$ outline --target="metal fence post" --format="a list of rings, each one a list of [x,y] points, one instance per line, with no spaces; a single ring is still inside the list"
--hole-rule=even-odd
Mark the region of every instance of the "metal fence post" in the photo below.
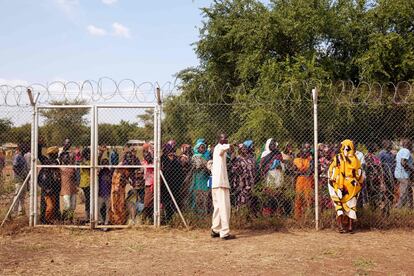
[[[32,227],[34,226],[34,201],[36,197],[35,198],[34,191],[34,176],[35,178],[34,169],[35,165],[36,167],[35,150],[35,125],[36,115],[35,117],[36,110],[34,105],[32,103],[32,114],[31,135],[31,161],[30,165],[31,171],[30,185],[29,204],[30,213],[29,222],[29,226]],[[32,92],[29,88],[27,91],[29,95],[30,101],[34,103]]]
[[[318,158],[319,160],[318,153],[318,110],[317,106],[318,98],[318,88],[314,88],[313,90],[312,88],[313,105],[314,125],[314,178],[315,200],[315,226],[316,230],[319,230],[319,186],[318,175],[319,177],[318,168]]]
[[[154,110],[154,145],[155,149],[154,164],[154,175],[155,179],[154,184],[154,227],[160,227],[161,221],[160,213],[161,197],[161,190],[160,173],[161,165],[160,167],[161,145],[161,100],[160,89],[161,88],[157,87],[156,92],[157,101],[157,105]]]
[[[38,108],[36,104],[34,107],[34,133],[33,131],[34,139],[34,156],[32,157],[33,167],[32,176],[35,176],[32,178],[33,186],[33,226],[36,226],[38,221],[38,202],[37,197],[38,185],[37,170],[37,161],[39,153],[38,150],[39,139],[38,134],[39,119]]]
[[[93,165],[92,169],[93,173],[94,197],[93,205],[91,205],[91,207],[94,211],[94,222],[93,229],[97,225],[99,220],[98,195],[99,190],[98,177],[98,167],[99,163],[97,151],[98,147],[98,107],[94,105],[93,110],[93,126],[94,132],[93,136],[94,138],[95,156]]]
[[[95,182],[95,170],[97,162],[98,155],[97,152],[96,135],[96,131],[95,127],[96,123],[96,115],[95,113],[96,107],[93,106],[91,112],[92,110],[91,131],[91,143],[90,141],[91,146],[90,171],[90,192],[89,213],[90,227],[91,229],[95,228],[96,219],[95,216],[95,201],[97,200],[95,197],[96,193],[95,192],[96,187]]]
[[[153,114],[154,120],[154,164],[154,191],[153,198],[154,196],[153,203],[153,223],[156,228],[157,222],[157,210],[156,197],[155,195],[157,191],[157,185],[156,181],[157,177],[157,165],[156,158],[157,146],[156,142],[157,138],[156,139],[157,133],[157,107],[155,107],[154,110],[154,116]]]
[[[35,216],[35,202],[37,199],[36,191],[34,186],[37,185],[34,178],[37,178],[36,168],[37,156],[37,147],[36,130],[37,110],[36,106],[39,94],[34,98],[32,90],[28,87],[27,92],[32,109],[32,113],[31,136],[31,147],[30,158],[31,156],[30,165],[30,184],[29,207],[30,213],[29,222],[29,226],[32,227],[36,224],[34,222]]]

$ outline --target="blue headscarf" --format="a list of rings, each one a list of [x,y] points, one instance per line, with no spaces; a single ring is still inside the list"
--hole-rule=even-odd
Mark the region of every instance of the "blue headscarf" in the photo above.
[[[211,158],[211,154],[209,150],[207,148],[206,140],[203,138],[199,138],[198,140],[197,138],[196,144],[194,148],[194,154],[195,156],[197,152],[197,156],[201,156],[206,160],[210,160]],[[198,148],[202,145],[204,145],[206,149],[206,151],[202,154],[201,155],[198,151]]]
[[[193,156],[197,156],[202,157],[202,158],[207,160],[204,155],[206,154],[204,152],[203,154],[199,152],[199,147],[203,145],[206,147],[206,144],[201,141],[198,141],[201,139],[199,139],[196,144],[193,150],[194,152]]]
[[[247,141],[243,142],[243,146],[250,150],[252,149],[253,145],[253,141],[251,140],[245,140]]]

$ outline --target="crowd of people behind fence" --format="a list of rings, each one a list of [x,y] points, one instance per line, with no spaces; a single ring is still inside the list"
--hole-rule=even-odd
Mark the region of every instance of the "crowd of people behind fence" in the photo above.
[[[231,203],[235,210],[244,210],[250,216],[277,216],[292,217],[298,221],[309,211],[313,212],[314,204],[314,149],[309,142],[296,147],[292,143],[281,144],[271,137],[260,150],[256,150],[253,140],[247,140],[239,144],[233,144],[227,154],[227,167],[231,189]],[[154,150],[152,144],[147,143],[142,146],[142,158],[139,160],[137,147],[127,147],[120,153],[113,147],[109,151],[107,146],[100,146],[98,160],[100,167],[98,173],[98,211],[100,224],[133,224],[140,220],[151,221],[153,214],[154,186]],[[80,223],[89,221],[91,209],[90,203],[91,181],[90,167],[91,161],[91,152],[89,147],[80,148],[72,146],[70,140],[66,139],[62,148],[55,146],[43,150],[40,144],[38,151],[38,162],[42,165],[83,165],[83,167],[42,167],[38,173],[38,184],[41,189],[40,216],[41,223],[50,224],[65,222],[74,223],[79,190],[82,190],[84,205],[84,218]],[[392,208],[413,208],[413,188],[411,182],[414,170],[411,154],[412,144],[409,139],[402,139],[397,149],[390,140],[384,140],[381,146],[371,143],[366,144],[365,154],[357,150],[355,154],[361,163],[364,179],[363,187],[358,200],[358,207],[368,207],[388,217]],[[161,171],[180,209],[185,213],[192,213],[198,217],[203,217],[212,213],[211,188],[211,173],[214,145],[201,138],[193,145],[183,144],[179,148],[173,139],[162,146]],[[329,167],[339,150],[341,144],[318,144],[318,178],[320,193],[320,205],[322,210],[332,208],[333,204],[328,191]],[[13,157],[13,168],[16,178],[16,192],[29,172],[30,153],[27,148],[20,146]],[[163,213],[163,222],[169,224],[177,210],[163,180],[161,186],[161,201]],[[16,211],[20,214],[24,213],[24,192],[18,202]],[[134,166],[134,168],[112,167],[117,165]],[[61,211],[61,198],[63,202]]]

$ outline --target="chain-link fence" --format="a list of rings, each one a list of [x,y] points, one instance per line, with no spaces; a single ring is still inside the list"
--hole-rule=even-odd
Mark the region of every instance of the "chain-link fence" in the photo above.
[[[71,83],[31,87],[35,94],[39,92],[35,130],[37,146],[33,152],[37,158],[36,181],[30,186],[37,199],[31,205],[28,194],[22,193],[20,198],[27,211],[32,205],[34,221],[39,224],[78,225],[107,228],[113,226],[147,224],[181,226],[183,220],[192,227],[210,227],[213,213],[212,190],[213,157],[220,133],[227,134],[230,147],[225,157],[230,190],[231,228],[248,228],[314,227],[317,222],[322,229],[336,225],[336,215],[342,211],[348,214],[355,210],[359,227],[383,228],[402,227],[414,227],[411,143],[408,139],[414,138],[412,120],[414,113],[412,87],[410,83],[388,84],[362,84],[355,86],[351,83],[325,84],[313,81],[283,85],[269,89],[268,97],[260,98],[247,90],[232,91],[228,88],[212,88],[200,87],[196,94],[190,94],[181,86],[170,84],[160,88],[164,93],[161,117],[158,109],[155,85],[147,83],[138,85],[129,80],[118,82],[104,79],[97,82]],[[11,104],[12,94],[20,95],[14,98],[17,103],[22,100],[26,87],[19,90],[3,87],[3,97],[1,142],[2,186],[2,217],[6,212],[11,200],[30,170],[32,107],[27,104]],[[347,139],[352,140],[358,160],[343,153],[347,145],[340,143]],[[315,109],[311,91],[313,87],[318,87],[319,95]],[[314,121],[315,110],[317,111],[317,143],[315,148]],[[346,170],[348,162],[353,169]],[[338,177],[338,170],[344,177]]]
[[[31,109],[26,107],[18,106],[1,106],[0,111],[0,220],[4,219],[12,201],[19,191],[30,170],[30,163],[25,162],[30,159],[30,149]],[[22,190],[21,194],[13,209],[13,216],[26,219],[30,209],[29,204],[29,185]]]
[[[97,163],[97,199],[96,216],[100,225],[118,225],[154,224],[154,195],[157,190],[155,186],[155,156],[157,131],[155,127],[156,113],[155,105],[149,106],[97,107],[97,138],[98,142]]]
[[[372,228],[414,227],[412,183],[408,177],[412,169],[412,143],[401,139],[414,137],[412,131],[413,100],[412,87],[409,83],[389,84],[361,84],[357,87],[347,82],[326,85],[311,81],[307,83],[296,83],[272,88],[268,98],[259,98],[245,91],[234,91],[233,96],[229,98],[229,89],[200,88],[196,94],[183,93],[179,96],[170,97],[164,104],[162,171],[170,185],[174,185],[175,195],[191,226],[210,227],[213,211],[211,181],[214,149],[218,142],[217,134],[226,133],[232,146],[226,154],[228,179],[230,185],[231,223],[233,227],[273,228],[286,227],[313,227],[317,222],[320,229],[337,225],[336,215],[344,214],[357,219],[359,227]],[[314,109],[312,97],[312,87],[319,87],[319,98],[317,104],[317,146],[314,139]],[[353,140],[356,158],[342,156],[341,143],[347,139]],[[165,220],[174,224],[179,223],[179,216],[171,220],[168,215]],[[400,165],[403,158],[407,159],[407,165]],[[356,168],[350,169],[352,162],[356,162]],[[338,170],[343,175],[343,179],[337,176]],[[173,163],[174,158],[181,162]],[[338,193],[343,193],[338,200]]]
[[[33,206],[34,214],[34,221],[39,224],[67,224],[84,225],[90,223],[92,210],[91,206],[92,200],[91,195],[91,181],[93,177],[91,169],[91,149],[93,144],[92,127],[93,110],[92,106],[74,105],[50,105],[36,107],[37,121],[34,138],[38,147],[34,153],[37,160],[35,171],[34,193],[38,195]]]
[[[2,97],[5,114],[2,118],[2,145],[11,149],[2,153],[2,171],[10,180],[10,184],[2,185],[2,220],[5,216],[13,218],[19,216],[30,219],[30,225],[61,225],[81,227],[106,227],[157,221],[153,219],[153,212],[159,213],[157,196],[153,200],[147,192],[147,208],[143,208],[144,202],[144,190],[148,185],[152,188],[147,190],[158,193],[155,172],[158,148],[154,143],[159,124],[155,122],[155,114],[160,114],[156,102],[157,97],[155,85],[150,83],[137,84],[129,80],[117,82],[104,77],[97,82],[89,81],[81,83],[71,82],[67,83],[55,82],[45,86],[35,85],[24,87],[1,86]],[[24,134],[20,126],[16,126],[10,114],[16,114],[16,121],[24,126]],[[19,212],[7,208],[12,204],[19,208]],[[27,110],[27,118],[23,118],[21,110]],[[20,200],[27,206],[25,213]],[[144,159],[147,152],[152,157]],[[25,191],[31,189],[30,197]],[[19,188],[25,184],[24,190]]]
[[[384,85],[374,84],[361,84],[357,87],[353,87],[346,83],[341,83],[341,86],[331,92],[336,92],[337,97],[322,98],[318,106],[319,117],[318,138],[321,143],[318,148],[319,156],[319,176],[321,208],[321,221],[323,228],[331,225],[334,220],[333,205],[329,191],[326,187],[329,182],[329,166],[336,160],[341,148],[341,141],[351,139],[355,146],[355,153],[361,164],[361,189],[354,204],[360,227],[371,228],[414,227],[414,221],[412,183],[409,178],[405,179],[411,172],[411,165],[406,167],[402,165],[406,158],[407,164],[411,162],[413,145],[410,141],[413,137],[412,129],[413,101],[412,86],[408,83],[403,82],[395,85],[391,84]],[[405,151],[409,152],[404,156],[400,155]],[[410,184],[405,186],[407,180]]]

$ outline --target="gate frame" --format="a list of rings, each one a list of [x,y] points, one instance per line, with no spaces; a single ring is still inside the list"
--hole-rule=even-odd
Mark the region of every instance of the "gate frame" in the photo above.
[[[38,191],[38,168],[90,168],[90,178],[93,179],[93,168],[92,164],[88,165],[39,165],[37,161],[38,161],[39,124],[39,110],[46,109],[72,109],[76,108],[83,109],[88,109],[92,112],[91,116],[93,120],[93,105],[34,105],[34,128],[31,139],[33,141],[34,149],[33,148],[34,155],[31,155],[32,169],[31,186],[31,190],[30,194],[32,198],[30,200],[31,203],[30,208],[30,213],[33,218],[31,227],[41,226],[45,226],[38,223],[38,201],[37,197]],[[91,122],[90,129],[91,133],[90,145],[91,149],[94,145],[93,132],[93,123]],[[91,209],[90,212],[90,217],[91,227],[93,219]],[[86,228],[83,226],[70,225],[73,227]],[[93,203],[93,198],[90,196],[90,203]],[[93,188],[91,184],[91,190]],[[55,226],[61,226],[60,224]]]
[[[94,126],[94,137],[95,141],[93,165],[94,175],[94,180],[93,184],[94,188],[94,198],[96,199],[91,206],[93,206],[94,218],[91,228],[125,228],[129,226],[127,225],[104,225],[98,225],[97,222],[99,209],[98,211],[98,169],[103,168],[154,168],[154,206],[153,210],[154,227],[160,227],[160,177],[159,170],[160,172],[161,142],[161,129],[160,125],[161,121],[161,114],[160,112],[161,108],[159,104],[140,104],[128,105],[124,104],[120,105],[108,104],[99,104],[94,106],[93,110]],[[98,127],[98,121],[99,117],[98,113],[99,109],[113,109],[111,108],[128,109],[153,109],[154,119],[153,118],[154,130],[154,135],[153,139],[154,145],[154,162],[152,166],[136,165],[98,165],[98,140],[99,136]]]

